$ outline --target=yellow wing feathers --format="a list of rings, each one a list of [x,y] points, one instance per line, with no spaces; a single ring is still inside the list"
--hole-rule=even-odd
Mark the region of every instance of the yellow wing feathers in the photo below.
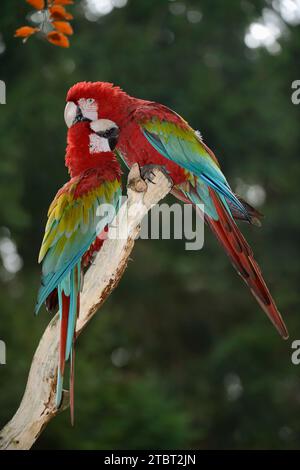
[[[80,195],[76,195],[76,190],[81,180],[74,181],[76,182],[71,181],[64,186],[56,195],[48,210],[48,219],[38,259],[39,263],[43,260],[49,249],[55,245],[56,256],[64,249],[67,239],[72,243],[73,236],[79,228],[83,234],[95,225],[94,224],[97,208],[100,203],[111,203],[115,194],[121,185],[118,180],[104,182]]]

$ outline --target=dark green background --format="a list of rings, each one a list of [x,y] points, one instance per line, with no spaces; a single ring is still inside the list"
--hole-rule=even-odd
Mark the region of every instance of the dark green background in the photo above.
[[[250,50],[244,43],[245,30],[271,4],[262,0],[185,0],[186,11],[179,15],[172,14],[167,0],[129,0],[128,4],[94,23],[86,19],[78,2],[73,8],[75,33],[69,50],[58,49],[37,38],[31,38],[26,45],[13,38],[14,29],[24,23],[29,7],[20,0],[1,0],[0,29],[7,49],[0,56],[0,78],[7,83],[7,104],[0,107],[0,202],[1,226],[9,228],[24,262],[22,270],[9,281],[2,265],[0,283],[0,338],[7,343],[7,366],[1,366],[0,422],[4,425],[17,408],[23,392],[32,356],[49,318],[45,311],[36,319],[33,314],[40,272],[36,261],[49,203],[68,176],[64,164],[66,130],[63,117],[65,95],[70,85],[82,80],[105,80],[114,82],[133,95],[161,102],[176,110],[204,134],[205,140],[216,153],[233,188],[241,178],[248,185],[260,184],[266,192],[266,200],[261,209],[266,215],[262,229],[242,227],[262,266],[267,280],[289,327],[291,338],[286,343],[281,339],[237,276],[211,234],[206,229],[205,249],[197,253],[184,251],[184,241],[139,241],[120,285],[80,338],[77,345],[76,389],[76,423],[72,430],[67,412],[52,421],[36,444],[37,449],[75,449],[210,448],[287,449],[300,447],[300,368],[291,364],[291,342],[300,337],[299,292],[299,209],[300,151],[299,128],[300,107],[291,103],[291,82],[299,78],[300,27],[287,25],[287,34],[280,38],[281,52],[274,56],[264,48]],[[202,20],[194,24],[187,21],[186,10],[202,10]],[[115,366],[111,356],[121,356],[122,367]],[[8,233],[2,228],[1,237]]]

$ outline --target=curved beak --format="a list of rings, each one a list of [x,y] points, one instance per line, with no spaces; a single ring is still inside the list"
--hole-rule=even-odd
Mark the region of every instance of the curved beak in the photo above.
[[[77,105],[73,102],[67,102],[64,112],[64,119],[67,126],[69,128],[71,127],[75,120],[77,115]]]

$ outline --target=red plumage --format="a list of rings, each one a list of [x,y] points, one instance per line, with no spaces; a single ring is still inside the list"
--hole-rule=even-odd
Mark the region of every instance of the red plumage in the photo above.
[[[94,98],[99,103],[100,111],[100,118],[108,119],[116,123],[121,130],[117,147],[120,151],[130,166],[137,161],[142,166],[149,164],[164,165],[170,174],[172,180],[175,185],[182,183],[186,181],[186,174],[185,170],[175,163],[167,159],[157,152],[147,140],[142,133],[137,121],[136,109],[140,110],[139,116],[146,118],[154,109],[159,117],[165,117],[168,110],[168,119],[180,125],[180,121],[178,116],[167,108],[149,101],[132,98],[124,92],[118,87],[114,87],[112,84],[103,82],[89,83],[84,82],[75,85],[70,89],[67,95],[67,101],[72,101],[76,103],[81,98]]]
[[[252,250],[239,230],[232,218],[231,218],[216,194],[211,190],[210,192],[220,219],[216,221],[206,216],[206,221],[229,257],[233,265],[253,294],[262,308],[283,338],[288,338],[288,332],[281,316],[262,276],[260,268],[254,258]]]
[[[114,121],[121,130],[117,147],[129,166],[136,162],[142,166],[152,164],[165,166],[174,182],[173,194],[180,199],[190,203],[184,193],[195,190],[189,180],[190,174],[177,164],[159,154],[148,141],[141,130],[140,123],[149,120],[154,117],[162,121],[166,120],[183,128],[188,124],[173,111],[160,104],[131,97],[119,88],[110,83],[98,82],[93,83],[83,82],[75,85],[68,91],[67,100],[77,103],[80,98],[94,98],[98,104],[98,117]],[[224,207],[214,190],[209,189],[220,220],[216,221],[205,215],[206,221],[230,258],[234,266],[248,286],[262,308],[267,314],[284,339],[288,337],[288,332],[266,285],[264,281],[259,267],[254,259],[252,251],[236,225]],[[246,220],[258,225],[261,214],[240,198],[247,215],[233,207],[231,215],[237,219]],[[203,143],[204,147],[214,161],[219,165],[217,158],[211,150]]]
[[[110,181],[115,180],[116,176],[121,177],[121,171],[120,166],[115,156],[110,152],[95,153],[91,154],[89,146],[90,145],[89,136],[91,132],[89,122],[83,121],[70,128],[68,132],[66,154],[65,159],[65,163],[68,168],[70,176],[74,177],[82,174],[88,170],[98,169],[101,168],[101,174],[104,181]],[[82,194],[95,184],[95,180],[90,176],[86,180],[86,186],[82,183],[80,186]],[[79,192],[78,197],[81,196]]]

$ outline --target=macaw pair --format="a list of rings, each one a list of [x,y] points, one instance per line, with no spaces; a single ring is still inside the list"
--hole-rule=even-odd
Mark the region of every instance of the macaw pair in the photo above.
[[[134,98],[112,84],[103,82],[83,82],[75,85],[68,91],[65,115],[69,131],[66,161],[72,179],[57,195],[49,210],[49,217],[40,257],[43,262],[43,280],[38,302],[38,309],[53,290],[58,289],[62,330],[61,345],[64,345],[66,316],[62,313],[64,309],[69,312],[68,329],[65,358],[70,357],[74,338],[74,319],[79,306],[80,278],[80,263],[84,254],[97,235],[94,223],[87,223],[85,217],[87,204],[91,215],[90,220],[95,220],[95,206],[103,201],[103,186],[108,183],[103,177],[108,178],[111,191],[111,200],[120,190],[120,170],[111,151],[113,147],[129,168],[136,162],[140,165],[142,177],[151,180],[152,166],[159,167],[171,177],[173,184],[172,193],[179,199],[196,207],[199,203],[204,205],[204,219],[215,235],[237,271],[283,338],[288,338],[288,331],[264,280],[259,266],[255,260],[251,249],[234,220],[242,220],[258,226],[261,214],[234,193],[222,172],[217,158],[204,142],[199,132],[192,129],[186,121],[167,107],[157,103]],[[86,176],[88,183],[84,184],[82,179],[86,172],[97,173],[98,177]],[[60,360],[60,376],[63,375],[62,360]],[[101,230],[110,221],[102,221]],[[62,391],[58,386],[58,404]],[[100,129],[100,134],[93,129]]]
[[[72,86],[67,95],[67,102],[77,105],[83,99],[94,99],[95,113],[98,119],[108,119],[116,123],[121,132],[115,149],[129,168],[133,163],[138,162],[145,177],[149,177],[152,165],[159,166],[166,169],[174,184],[172,192],[179,199],[187,203],[204,205],[204,218],[230,259],[235,268],[283,338],[289,337],[287,329],[263,278],[260,268],[255,260],[251,249],[235,223],[235,219],[243,220],[255,225],[259,224],[261,214],[240,198],[233,192],[221,169],[217,158],[204,142],[199,132],[192,129],[182,117],[165,106],[157,103],[131,97],[118,87],[106,82],[83,82]]]

